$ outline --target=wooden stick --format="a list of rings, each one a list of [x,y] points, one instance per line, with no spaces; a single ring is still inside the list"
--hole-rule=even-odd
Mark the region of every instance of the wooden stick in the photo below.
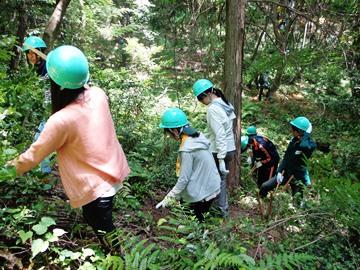
[[[32,47],[33,46],[27,45],[29,48],[31,50],[43,59],[45,60],[47,59],[47,55],[42,52],[41,51],[37,49]]]
[[[259,211],[262,219],[264,216],[264,211],[262,205],[260,195],[258,191],[257,194],[257,198],[259,206]]]

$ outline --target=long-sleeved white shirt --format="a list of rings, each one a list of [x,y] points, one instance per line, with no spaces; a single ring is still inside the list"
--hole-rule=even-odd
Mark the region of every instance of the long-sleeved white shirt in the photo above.
[[[233,111],[228,115],[225,109],[226,107],[230,113],[232,107],[223,102],[221,98],[217,98],[208,105],[207,112],[207,119],[208,131],[207,136],[209,139],[211,144],[210,147],[211,152],[217,153],[218,159],[224,159],[227,152],[233,151],[236,149],[235,144],[233,130],[233,121],[236,117]]]

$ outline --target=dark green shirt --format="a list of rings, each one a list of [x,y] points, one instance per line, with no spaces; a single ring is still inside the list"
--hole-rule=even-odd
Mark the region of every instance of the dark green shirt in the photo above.
[[[311,156],[316,147],[316,143],[310,138],[310,134],[305,133],[301,140],[294,137],[290,142],[285,153],[282,161],[277,171],[281,173],[284,171],[284,176],[287,178],[294,174],[294,178],[300,180],[304,180],[306,175],[307,167],[306,162]]]

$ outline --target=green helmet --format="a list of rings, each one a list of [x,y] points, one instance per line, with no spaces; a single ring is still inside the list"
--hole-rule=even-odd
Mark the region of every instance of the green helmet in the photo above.
[[[246,135],[250,136],[251,135],[257,135],[257,130],[255,126],[249,126],[246,131]]]
[[[31,36],[27,38],[26,38],[23,45],[22,50],[24,52],[26,52],[32,48],[40,49],[43,48],[47,48],[47,47],[44,41],[39,37],[35,36]]]
[[[193,92],[196,97],[200,95],[200,94],[213,87],[213,83],[210,81],[206,79],[200,79],[196,81],[193,86]]]
[[[182,127],[190,123],[189,122],[187,119],[186,115],[181,109],[177,108],[169,108],[163,113],[160,125],[159,124],[160,128],[175,128]]]
[[[303,116],[300,116],[290,121],[290,124],[301,130],[306,132],[310,126],[311,124],[309,120],[307,118]]]
[[[249,138],[248,136],[241,136],[241,149],[242,151],[245,150],[248,144]]]
[[[75,47],[67,45],[63,45],[53,50],[48,54],[46,64],[47,71],[49,76],[55,83],[59,85],[63,88],[72,89],[77,89],[85,85],[89,78],[89,67],[88,62],[85,56],[82,51]]]

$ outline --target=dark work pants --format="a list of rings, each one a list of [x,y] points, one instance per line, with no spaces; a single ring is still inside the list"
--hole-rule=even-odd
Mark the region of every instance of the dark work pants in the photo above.
[[[204,216],[203,214],[209,211],[211,205],[214,200],[215,199],[210,199],[212,200],[206,201],[195,202],[190,204],[190,209],[192,209],[193,210],[195,215],[200,222],[203,222],[204,218]]]
[[[105,233],[113,231],[115,227],[112,221],[113,196],[109,197],[103,197],[105,198],[100,197],[86,205],[82,206],[83,211],[83,215],[85,220],[92,228],[95,232],[98,237],[102,237]],[[104,232],[98,232],[102,230]]]
[[[260,188],[262,184],[270,179],[274,176],[275,176],[277,169],[278,164],[274,164],[276,165],[270,167],[268,166],[261,166],[257,171],[257,184],[259,188]]]
[[[301,201],[303,197],[304,185],[302,180],[293,179],[289,182],[292,191],[292,195],[294,199],[294,202],[296,206],[300,206]],[[262,198],[266,197],[268,193],[276,188],[277,184],[276,176],[272,177],[272,178],[265,182],[261,185],[259,193]],[[285,185],[288,181],[289,177],[286,178],[285,177],[281,185]]]

